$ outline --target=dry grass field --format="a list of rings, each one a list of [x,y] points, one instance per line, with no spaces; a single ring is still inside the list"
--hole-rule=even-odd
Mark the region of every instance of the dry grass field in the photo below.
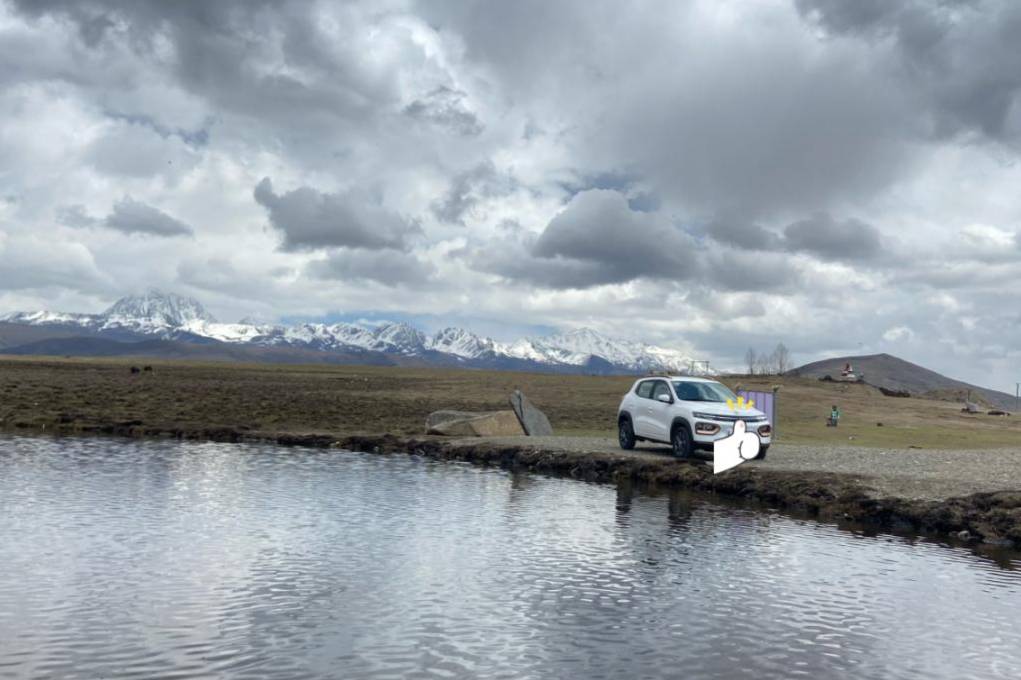
[[[439,409],[489,410],[507,408],[510,391],[519,387],[547,413],[559,435],[612,435],[617,404],[634,378],[357,366],[312,366],[144,361],[154,367],[153,373],[131,374],[129,368],[144,362],[128,359],[71,359],[28,357],[0,357],[0,429],[11,431],[41,430],[88,431],[105,424],[133,424],[141,428],[186,431],[226,428],[248,432],[368,434],[421,434],[427,413]],[[723,381],[759,390],[780,383],[780,442],[808,444],[848,444],[879,447],[974,448],[1017,446],[1021,443],[1021,418],[962,414],[958,403],[886,396],[869,386],[825,383],[810,379],[736,378]],[[839,428],[827,428],[824,422],[833,403],[838,404],[844,415]]]

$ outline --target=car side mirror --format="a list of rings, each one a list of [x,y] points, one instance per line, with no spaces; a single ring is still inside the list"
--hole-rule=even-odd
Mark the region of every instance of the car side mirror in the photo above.
[[[669,395],[663,394],[661,394],[657,396],[658,401],[669,404],[673,402],[673,400]]]

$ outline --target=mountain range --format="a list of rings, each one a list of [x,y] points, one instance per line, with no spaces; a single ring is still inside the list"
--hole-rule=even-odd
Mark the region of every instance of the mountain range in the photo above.
[[[450,327],[430,335],[405,322],[382,323],[374,326],[349,323],[302,323],[290,325],[254,322],[223,323],[216,320],[197,300],[151,288],[142,294],[123,297],[101,314],[89,314],[40,311],[0,314],[0,351],[10,354],[39,354],[180,356],[273,361],[320,361],[343,363],[411,364],[610,374],[655,371],[687,372],[693,358],[680,351],[632,341],[611,338],[587,328],[541,337],[530,337],[507,343],[480,336],[462,328]]]

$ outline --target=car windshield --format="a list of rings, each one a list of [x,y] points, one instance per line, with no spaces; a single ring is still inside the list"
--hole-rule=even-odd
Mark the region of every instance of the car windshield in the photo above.
[[[713,382],[698,382],[674,381],[673,386],[678,398],[685,401],[720,402],[724,402],[729,399],[736,401],[736,396],[724,384]]]

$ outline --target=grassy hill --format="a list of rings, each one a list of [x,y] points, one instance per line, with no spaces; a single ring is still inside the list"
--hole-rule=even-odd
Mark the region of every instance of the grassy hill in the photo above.
[[[867,384],[897,390],[906,390],[915,396],[962,402],[971,394],[972,400],[1010,411],[1015,410],[1015,395],[973,385],[954,379],[888,354],[831,358],[811,363],[791,370],[786,375],[794,377],[819,378],[825,375],[836,377],[846,363],[851,363],[857,373],[862,374]]]
[[[876,387],[871,385],[820,381],[816,378],[789,376],[779,377],[726,378],[723,382],[742,385],[751,389],[768,389],[779,384],[779,440],[792,443],[833,444],[849,444],[880,447],[965,448],[1021,446],[1021,418],[961,413],[961,402],[918,397],[903,398],[886,396]],[[835,403],[843,412],[839,427],[831,428],[824,426],[831,407]]]

